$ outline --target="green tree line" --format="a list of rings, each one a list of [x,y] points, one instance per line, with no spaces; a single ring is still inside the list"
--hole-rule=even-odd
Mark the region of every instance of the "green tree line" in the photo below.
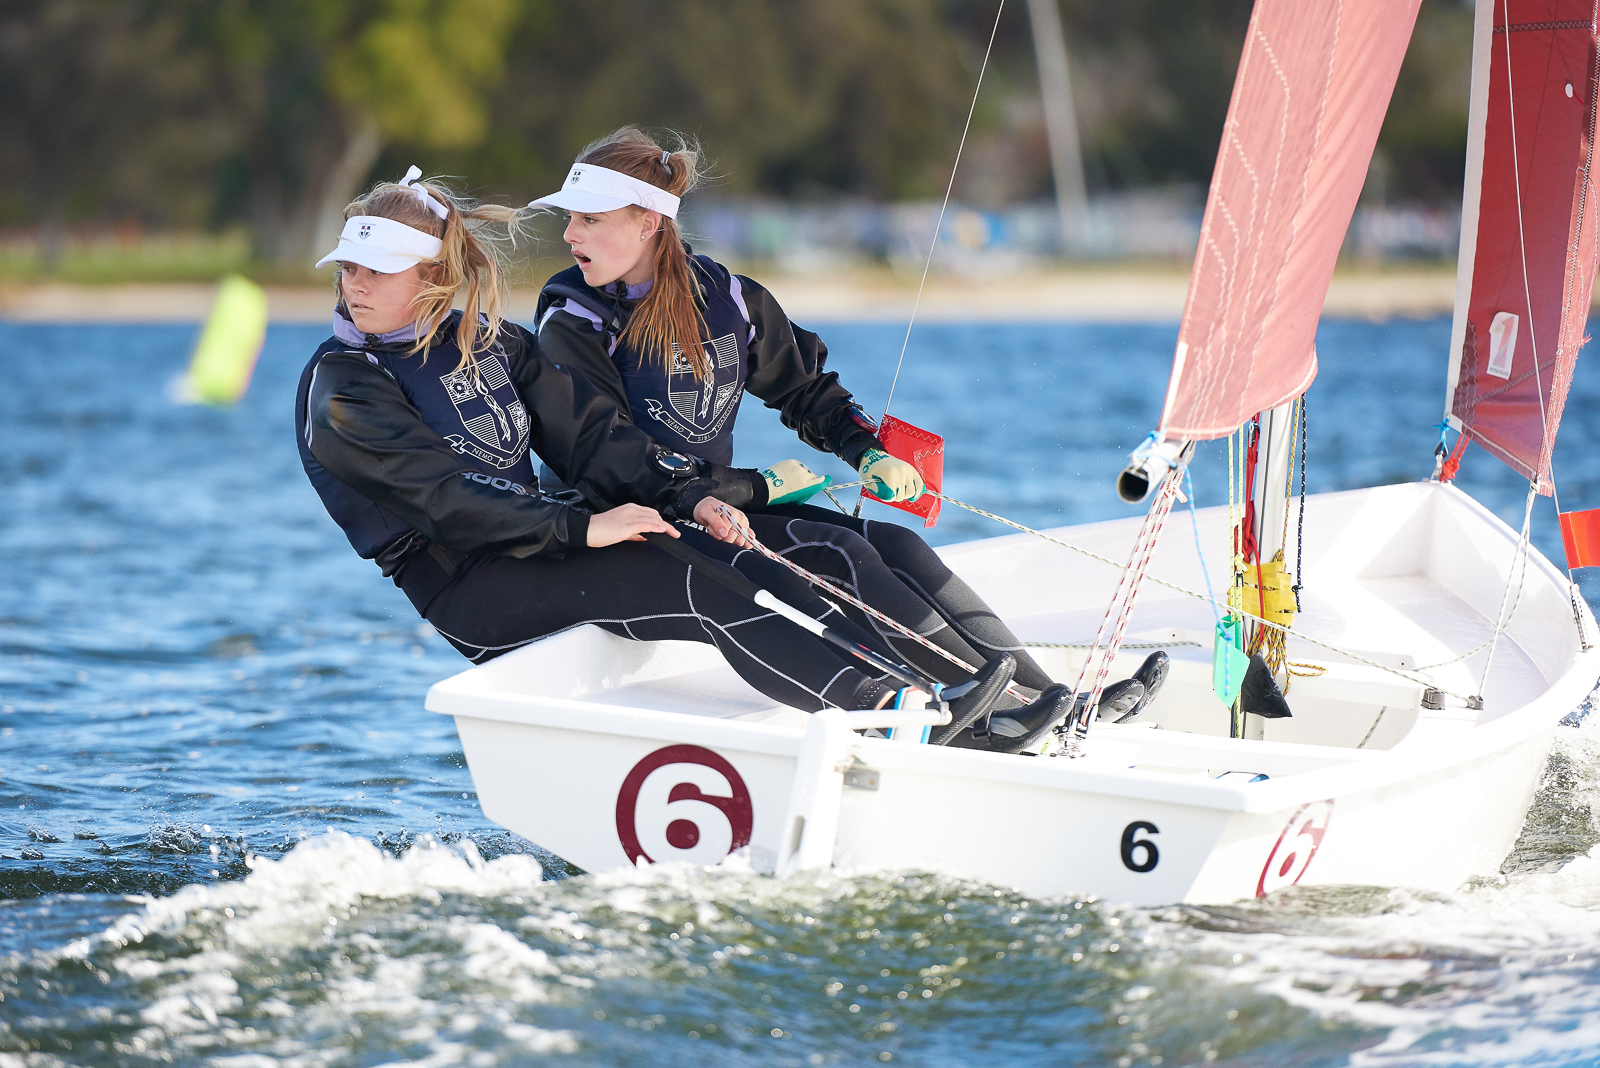
[[[71,228],[131,219],[156,230],[248,227],[258,260],[293,267],[337,228],[343,205],[368,182],[417,162],[428,172],[462,175],[477,194],[512,199],[547,191],[586,142],[625,122],[698,136],[712,158],[720,194],[897,199],[942,192],[995,15],[995,0],[200,0],[0,0],[0,228],[36,230],[46,250]],[[1251,4],[1244,0],[1061,0],[1090,190],[1207,181]],[[1382,196],[1449,200],[1459,195],[1471,9],[1456,0],[1427,0],[1383,137],[1377,174]],[[1035,199],[1052,193],[1026,7],[1012,2],[1002,15],[969,150],[974,183],[957,189],[978,197],[984,168],[1005,178],[992,196]]]

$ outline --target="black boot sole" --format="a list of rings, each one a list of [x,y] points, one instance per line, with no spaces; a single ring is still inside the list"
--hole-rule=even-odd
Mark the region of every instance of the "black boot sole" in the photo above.
[[[1140,682],[1144,688],[1144,693],[1133,707],[1111,721],[1120,724],[1132,722],[1147,709],[1163,685],[1170,669],[1170,659],[1166,653],[1159,650],[1149,655],[1130,679]],[[1103,701],[1099,715],[1104,719],[1107,715]]]

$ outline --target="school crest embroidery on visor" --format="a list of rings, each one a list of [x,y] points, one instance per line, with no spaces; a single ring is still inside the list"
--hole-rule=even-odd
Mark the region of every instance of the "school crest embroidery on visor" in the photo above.
[[[458,413],[463,427],[470,435],[452,434],[444,436],[454,450],[502,469],[517,463],[527,451],[529,435],[528,415],[500,358],[491,353],[477,357],[477,375],[469,368],[455,371],[440,378]]]
[[[669,377],[668,405],[663,405],[659,399],[646,398],[648,416],[669,427],[687,442],[698,444],[715,438],[737,406],[736,402],[740,393],[739,352],[736,336],[731,333],[708,343],[714,359],[713,374],[703,384],[694,378],[692,368],[680,350],[674,345],[672,373]],[[680,390],[671,388],[681,383],[692,388]]]

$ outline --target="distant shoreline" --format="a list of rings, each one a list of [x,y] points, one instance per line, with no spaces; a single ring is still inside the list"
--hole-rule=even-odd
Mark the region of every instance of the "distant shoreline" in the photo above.
[[[1012,277],[1001,283],[944,276],[930,279],[917,312],[920,321],[1128,322],[1133,321],[1175,321],[1181,316],[1188,287],[1187,270],[1081,266]],[[67,284],[0,285],[0,322],[196,322],[205,318],[215,293],[214,285],[191,283],[150,283],[95,286]],[[916,299],[916,285],[885,273],[837,277],[762,275],[762,280],[798,322],[906,322]],[[1352,269],[1335,274],[1323,312],[1325,316],[1379,319],[1450,314],[1454,300],[1454,268]],[[322,323],[331,312],[330,287],[268,287],[269,314],[274,323]],[[533,317],[538,293],[529,286],[514,290],[510,317],[525,324]]]

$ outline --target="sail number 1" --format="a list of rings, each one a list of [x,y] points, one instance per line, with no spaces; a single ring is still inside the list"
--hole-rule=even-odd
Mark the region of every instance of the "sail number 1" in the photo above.
[[[1122,863],[1129,869],[1137,873],[1145,873],[1155,869],[1159,860],[1159,850],[1152,839],[1135,837],[1140,834],[1158,834],[1159,830],[1155,825],[1146,821],[1134,821],[1126,826],[1121,837],[1120,848]]]

